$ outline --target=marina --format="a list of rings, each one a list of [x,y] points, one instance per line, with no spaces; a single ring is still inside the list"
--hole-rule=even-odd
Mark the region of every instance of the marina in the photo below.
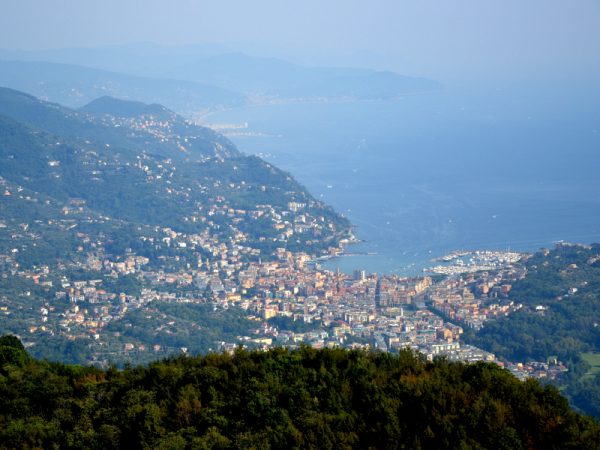
[[[435,266],[424,268],[422,272],[444,275],[456,275],[464,273],[502,269],[521,260],[527,254],[510,251],[488,251],[477,250],[475,251],[455,251],[441,257],[435,258],[431,261],[444,263]]]

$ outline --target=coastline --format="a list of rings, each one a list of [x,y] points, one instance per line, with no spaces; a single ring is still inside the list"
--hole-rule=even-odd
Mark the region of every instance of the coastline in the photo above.
[[[578,242],[597,242],[600,238],[596,193],[599,183],[586,172],[574,179],[567,177],[558,181],[544,176],[555,168],[550,164],[534,179],[514,177],[511,157],[498,160],[497,172],[504,175],[485,179],[482,185],[480,175],[485,172],[475,158],[466,158],[466,164],[458,167],[453,163],[460,156],[477,154],[479,145],[474,146],[471,139],[500,146],[513,137],[515,130],[510,123],[496,122],[467,139],[451,140],[452,147],[463,150],[446,158],[446,148],[439,143],[446,135],[442,128],[434,141],[420,133],[439,120],[438,111],[443,112],[443,124],[451,124],[456,131],[480,121],[478,108],[456,115],[465,104],[474,107],[493,100],[500,118],[513,117],[515,104],[507,104],[505,95],[499,98],[475,94],[465,97],[461,91],[448,91],[443,95],[406,99],[402,102],[381,101],[354,103],[330,102],[253,105],[212,112],[208,120],[223,124],[248,124],[248,131],[283,137],[278,139],[255,136],[231,136],[244,153],[259,155],[294,175],[313,196],[345,214],[361,238],[345,244],[342,249],[317,261],[326,268],[350,274],[358,268],[371,273],[423,276],[422,268],[432,267],[431,258],[444,256],[456,249],[535,251],[561,239]],[[519,157],[524,157],[522,171],[533,162],[528,158],[531,141],[521,139],[517,148]],[[561,139],[550,132],[540,144],[561,145]],[[423,166],[425,156],[439,156],[439,164]],[[443,176],[440,182],[427,182],[427,178]],[[588,115],[575,117],[586,123]],[[447,174],[452,172],[461,175],[454,178]],[[532,133],[538,129],[531,125]]]

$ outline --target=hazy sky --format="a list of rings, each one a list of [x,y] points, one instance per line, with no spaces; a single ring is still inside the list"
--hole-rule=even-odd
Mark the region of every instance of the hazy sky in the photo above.
[[[0,47],[6,49],[30,49],[110,45],[137,42],[170,44],[226,43],[238,48],[282,56],[285,49],[290,56],[307,62],[360,63],[389,68],[408,74],[456,78],[468,75],[530,78],[542,73],[561,78],[596,77],[600,76],[600,0],[412,0],[293,0],[162,0],[1,0]]]

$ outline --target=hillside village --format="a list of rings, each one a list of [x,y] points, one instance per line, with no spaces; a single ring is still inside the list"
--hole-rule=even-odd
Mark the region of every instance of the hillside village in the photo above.
[[[44,357],[68,357],[74,362],[104,366],[114,363],[142,362],[182,352],[233,351],[237,346],[265,349],[275,346],[296,346],[361,348],[395,352],[406,347],[421,351],[429,360],[439,356],[462,361],[496,361],[496,356],[463,342],[464,327],[478,330],[487,320],[515,312],[522,306],[511,295],[511,285],[526,274],[518,262],[521,255],[510,253],[476,255],[484,262],[473,266],[460,265],[441,275],[405,278],[394,275],[368,274],[359,269],[352,275],[323,269],[318,261],[342,254],[345,246],[355,241],[349,222],[306,192],[292,177],[258,158],[241,155],[226,139],[187,122],[172,112],[128,117],[72,113],[52,107],[52,113],[91,135],[51,141],[45,134],[5,124],[33,141],[38,154],[32,154],[35,165],[19,164],[34,147],[3,148],[4,171],[0,175],[1,210],[0,231],[0,312],[4,318],[1,332],[16,333],[35,354]],[[556,377],[566,368],[544,363],[509,366],[520,376]],[[42,109],[48,106],[27,96],[26,103]],[[15,102],[24,100],[12,92],[3,92]],[[26,113],[35,120],[40,113]]]
[[[130,338],[113,330],[111,326],[121,321],[138,327],[144,324],[130,322],[131,311],[142,311],[146,318],[163,315],[154,307],[160,303],[209,304],[218,310],[240,309],[253,324],[249,333],[241,334],[233,341],[214,341],[210,351],[233,351],[238,345],[265,349],[281,345],[292,347],[305,344],[318,348],[328,347],[369,348],[385,351],[413,348],[432,358],[443,354],[452,360],[471,361],[496,361],[494,355],[461,342],[463,327],[480,328],[486,320],[518,310],[521,306],[510,297],[510,284],[525,275],[522,268],[512,265],[493,272],[481,271],[458,277],[440,277],[434,282],[431,277],[407,278],[391,275],[380,276],[357,270],[352,276],[322,269],[313,255],[277,248],[271,258],[262,260],[259,251],[243,245],[243,234],[233,237],[229,243],[222,242],[207,231],[202,234],[187,234],[164,228],[155,230],[157,236],[140,239],[160,243],[172,251],[171,256],[161,256],[157,262],[136,254],[130,248],[122,258],[107,254],[101,241],[94,242],[84,233],[77,234],[83,245],[95,251],[84,253],[79,260],[53,267],[43,266],[22,269],[11,254],[1,255],[3,280],[22,279],[29,289],[18,293],[19,302],[3,295],[0,308],[4,317],[17,316],[23,318],[26,325],[19,335],[30,346],[41,345],[46,335],[87,342],[89,362],[105,365],[111,362],[160,357],[172,353],[195,351],[193,342],[177,348],[164,344],[164,337],[180,324],[168,317],[152,330],[155,341]],[[549,367],[543,363],[511,366],[516,374],[557,377],[565,366]],[[198,257],[194,264],[176,264],[181,255],[199,250],[211,257]],[[136,289],[124,288],[128,293],[113,289],[125,280],[132,281]],[[77,215],[79,206],[65,211],[65,216]],[[215,207],[211,211],[229,214],[226,209]],[[342,248],[330,248],[332,256]],[[37,301],[21,301],[38,295]],[[283,326],[278,326],[278,319],[284,319]],[[20,226],[21,234],[29,227]]]

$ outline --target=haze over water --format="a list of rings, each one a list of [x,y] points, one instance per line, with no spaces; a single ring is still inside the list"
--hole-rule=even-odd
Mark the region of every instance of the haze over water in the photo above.
[[[356,228],[356,236],[365,242],[348,248],[348,252],[371,253],[335,259],[327,267],[350,271],[359,268],[379,273],[419,274],[431,258],[458,249],[487,249],[533,251],[560,240],[588,243],[600,240],[600,96],[592,89],[568,87],[560,90],[528,87],[483,89],[478,92],[449,88],[439,92],[409,96],[393,101],[302,103],[248,107],[215,114],[206,119],[211,123],[249,123],[249,132],[263,133],[268,136],[230,136],[243,152],[258,154],[293,174],[316,196],[348,216]]]
[[[515,89],[490,87],[477,93],[446,88],[445,92],[404,98],[397,102],[295,104],[246,108],[213,115],[212,122],[249,122],[252,130],[279,137],[233,137],[243,151],[260,154],[292,173],[316,195],[346,214],[357,227],[357,236],[367,242],[352,250],[379,253],[368,257],[350,257],[333,262],[348,270],[357,267],[384,272],[405,271],[409,264],[421,265],[432,256],[457,248],[508,248],[531,251],[560,239],[587,242],[600,239],[599,180],[600,100],[599,3],[594,0],[581,0],[575,3],[553,0],[485,2],[464,0],[450,2],[381,0],[375,5],[355,0],[284,2],[278,0],[206,2],[183,0],[160,2],[119,1],[87,2],[68,0],[58,3],[23,0],[7,3],[0,18],[0,49],[17,50],[58,49],[42,55],[60,58],[65,47],[80,46],[73,64],[81,56],[87,65],[151,76],[153,68],[177,66],[160,52],[158,58],[89,58],[89,47],[151,42],[167,46],[196,44],[264,56],[275,56],[306,65],[369,67],[440,80],[444,83],[504,83],[534,80],[530,86]],[[585,81],[597,86],[595,91],[579,86]],[[544,83],[564,84],[561,88],[540,86]],[[134,46],[143,56],[149,49]]]

